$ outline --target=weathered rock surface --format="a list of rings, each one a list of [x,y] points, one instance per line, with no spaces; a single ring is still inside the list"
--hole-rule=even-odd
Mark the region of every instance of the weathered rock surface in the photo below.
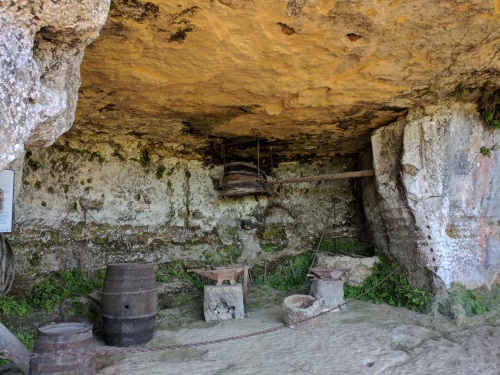
[[[223,166],[205,165],[200,161],[184,159],[181,144],[174,150],[170,144],[152,147],[131,137],[115,138],[113,143],[101,143],[94,138],[86,139],[70,137],[71,131],[51,147],[27,153],[21,180],[15,187],[19,194],[16,200],[15,231],[11,237],[17,257],[17,270],[16,289],[32,284],[34,279],[52,271],[80,266],[85,270],[102,269],[107,263],[145,261],[159,264],[177,261],[194,265],[234,263],[269,264],[279,258],[311,250],[320,233],[324,232],[325,238],[363,235],[364,229],[360,192],[352,189],[352,182],[345,180],[294,184],[275,197],[252,196],[236,199],[221,199],[220,182]],[[274,169],[278,178],[339,172],[355,168],[356,159],[351,157],[340,157],[329,160],[317,161],[310,164],[286,163]],[[273,228],[278,228],[283,237],[283,243],[270,243],[267,238],[273,236]],[[332,196],[336,196],[336,214],[334,227],[332,217]]]
[[[233,285],[206,285],[204,288],[204,313],[205,321],[211,321],[239,319],[244,319],[243,291],[242,284],[235,284]]]
[[[82,85],[77,113],[76,130],[83,132],[99,132],[104,135],[129,134],[180,143],[195,149],[207,149],[216,140],[240,137],[251,139],[256,135],[276,141],[275,156],[283,157],[287,154],[328,156],[362,150],[369,145],[371,130],[391,122],[405,114],[407,109],[448,96],[461,84],[471,91],[488,80],[499,82],[500,22],[500,3],[490,0],[462,0],[444,3],[428,0],[345,0],[299,0],[273,1],[222,0],[212,1],[196,0],[180,3],[158,0],[150,2],[114,0],[107,21],[99,39],[88,48],[82,67]]]
[[[376,185],[379,196],[380,218],[388,237],[388,251],[406,268],[413,284],[421,287],[448,288],[455,282],[472,288],[493,283],[500,272],[500,192],[498,178],[500,170],[500,154],[492,150],[490,158],[480,152],[481,147],[494,149],[500,142],[500,133],[484,126],[471,106],[457,105],[451,108],[428,107],[420,111],[412,111],[406,119],[376,131],[372,138]],[[378,202],[368,202],[373,207]]]
[[[96,38],[107,17],[110,0],[59,1],[41,0],[31,1],[23,0],[14,2],[0,1],[0,111],[1,115],[0,138],[0,170],[16,158],[21,156],[25,144],[30,147],[38,147],[50,145],[63,133],[73,125],[80,81],[80,66],[85,47]]]
[[[329,269],[346,270],[344,274],[341,278],[342,280],[351,285],[361,286],[363,282],[372,272],[374,265],[379,260],[379,256],[369,257],[362,257],[364,258],[336,255],[327,255],[319,253],[317,257],[317,266],[321,268],[322,267]]]

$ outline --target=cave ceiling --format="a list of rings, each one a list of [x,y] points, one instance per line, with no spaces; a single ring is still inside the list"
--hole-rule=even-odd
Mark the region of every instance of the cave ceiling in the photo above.
[[[107,21],[98,38],[86,50],[81,69],[81,82],[75,124],[71,131],[75,134],[92,134],[104,137],[132,136],[147,140],[179,143],[203,154],[203,150],[239,142],[252,144],[258,138],[262,145],[273,145],[276,154],[329,156],[358,153],[369,145],[371,131],[404,116],[410,108],[437,103],[458,96],[468,95],[489,80],[499,83],[500,61],[500,1],[484,0],[445,1],[425,0],[350,0],[332,1],[310,0],[191,0],[142,2],[137,0],[113,0]]]

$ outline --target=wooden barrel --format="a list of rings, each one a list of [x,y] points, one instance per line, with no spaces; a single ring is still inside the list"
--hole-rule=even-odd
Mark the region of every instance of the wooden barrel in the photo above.
[[[29,366],[29,375],[45,375],[52,374],[67,375],[72,374],[91,375],[95,375],[96,363],[95,354],[70,355],[74,353],[91,353],[93,350],[93,343],[92,324],[83,321],[75,322],[56,323],[55,322],[44,324],[38,328],[34,349],[34,353],[52,355],[54,355],[49,357],[35,357],[30,359]]]
[[[103,286],[101,303],[104,335],[105,343],[112,346],[132,346],[144,344],[152,340],[158,304],[158,290],[156,286],[154,270],[152,264],[126,263],[108,264]]]

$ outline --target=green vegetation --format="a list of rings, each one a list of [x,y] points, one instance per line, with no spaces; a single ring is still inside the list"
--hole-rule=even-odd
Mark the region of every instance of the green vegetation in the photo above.
[[[460,82],[455,88],[453,92],[453,96],[456,97],[454,98],[459,100],[465,98],[467,94],[467,89],[464,83]]]
[[[60,152],[72,153],[76,154],[80,154],[89,153],[89,151],[87,150],[82,150],[70,147],[68,139],[63,143],[65,144],[56,143],[52,145],[53,148]]]
[[[35,184],[35,188],[38,190],[41,190],[42,184],[40,180],[36,180]]]
[[[188,293],[182,292],[172,295],[172,299],[169,305],[170,309],[171,308],[177,307],[185,305],[189,303],[193,300],[193,295]],[[203,291],[203,286],[200,287],[202,288],[197,288],[198,292],[200,292],[200,296]]]
[[[276,252],[281,251],[286,248],[286,245],[282,245],[284,244],[280,245],[276,245],[274,246],[268,245],[263,245],[262,247],[262,251],[267,252]]]
[[[110,155],[117,158],[121,161],[125,161],[127,159],[120,153],[121,149],[122,148],[119,148],[115,149],[113,153]]]
[[[25,333],[23,332],[16,332],[14,328],[12,327],[8,327],[10,331],[14,333],[14,334],[17,338],[28,350],[32,350],[34,346],[35,342],[35,336],[36,332]],[[0,362],[0,366],[2,366],[10,362],[10,360],[1,359]]]
[[[269,285],[278,290],[291,290],[307,282],[307,276],[311,263],[312,256],[310,252],[306,252],[293,257],[285,257],[279,261],[280,262],[268,271],[262,267],[252,267],[252,274],[255,279],[255,285]]]
[[[339,238],[331,240],[324,240],[320,243],[318,248],[318,252],[323,252],[335,254],[354,256],[369,257],[374,256],[374,247],[370,243],[364,242],[354,238]]]
[[[478,101],[478,108],[482,118],[489,125],[496,129],[500,129],[500,87],[490,82],[483,86],[480,97]]]
[[[13,297],[8,295],[5,295],[0,298],[0,311],[2,315],[9,316],[19,316],[21,317],[30,315],[34,310],[33,306],[25,299]]]
[[[392,275],[384,282],[359,299],[364,300],[370,300],[376,303],[384,302],[390,305],[400,307],[402,306],[415,311],[422,312],[429,312],[431,305],[431,299],[429,295],[426,291],[411,287],[403,274],[397,272]],[[396,269],[396,264],[390,261],[386,256],[380,255],[380,261],[375,264],[371,275],[367,277],[361,286],[344,285],[344,293],[347,298],[354,298],[372,288],[389,274]]]
[[[482,155],[487,157],[491,157],[491,149],[484,146],[483,145],[480,149],[480,151]]]
[[[148,150],[146,149],[144,149],[140,151],[140,157],[139,161],[140,163],[143,167],[147,167],[151,161],[150,155]]]
[[[97,152],[92,152],[89,159],[92,163],[96,159],[101,166],[103,164],[105,160],[104,157],[101,156],[100,152],[96,151]]]
[[[30,158],[29,158],[27,162],[28,166],[34,171],[36,171],[40,169],[41,168],[41,164],[38,162]]]
[[[460,285],[454,285],[449,293],[450,303],[462,306],[467,316],[479,315],[485,312],[490,311],[496,307],[496,308],[500,307],[500,285],[494,285],[489,289],[484,286],[474,290],[470,290]]]
[[[437,98],[438,94],[437,93],[437,89],[435,85],[430,85],[428,89],[428,93],[427,93],[430,98]]]
[[[181,261],[176,261],[168,263],[161,264],[155,272],[156,280],[157,284],[170,282],[176,279],[179,280],[184,280],[192,283],[195,288],[199,293],[203,292],[204,285],[207,285],[210,281],[194,273],[187,273],[188,266]],[[188,303],[193,296],[188,293],[179,293],[172,297],[172,302],[170,303],[170,307],[176,307],[185,304],[182,302]]]
[[[156,280],[157,283],[162,283],[171,281],[174,279],[181,279],[191,281],[192,279],[186,271],[185,264],[181,261],[176,261],[164,264],[158,266],[158,268],[155,272]]]
[[[25,316],[30,314],[34,311],[41,310],[50,311],[65,298],[76,293],[85,294],[90,292],[95,288],[101,288],[103,283],[105,273],[104,269],[97,272],[89,279],[86,278],[81,269],[77,268],[69,271],[61,271],[56,273],[45,280],[31,287],[24,295],[15,297],[7,296],[0,297],[0,311],[3,315],[10,316]]]
[[[241,249],[239,248],[228,245],[226,245],[218,251],[214,248],[213,250],[204,250],[201,255],[201,262],[206,266],[228,266],[235,263],[241,255]]]
[[[35,252],[32,253],[31,258],[29,261],[30,265],[33,266],[38,266],[41,262],[41,258],[39,253],[35,251]]]
[[[156,175],[157,179],[161,179],[162,178],[164,173],[166,169],[167,168],[163,165],[159,165],[156,170]]]

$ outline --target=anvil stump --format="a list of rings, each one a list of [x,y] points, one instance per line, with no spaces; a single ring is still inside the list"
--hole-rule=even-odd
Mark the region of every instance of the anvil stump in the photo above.
[[[238,283],[231,285],[206,285],[204,288],[204,315],[206,321],[221,320],[240,319],[244,319],[244,314],[243,291],[242,284]]]
[[[313,279],[312,281],[310,294],[317,299],[320,303],[320,307],[322,312],[332,309],[342,304],[341,309],[345,309],[344,300],[344,282],[341,280],[333,280]]]

